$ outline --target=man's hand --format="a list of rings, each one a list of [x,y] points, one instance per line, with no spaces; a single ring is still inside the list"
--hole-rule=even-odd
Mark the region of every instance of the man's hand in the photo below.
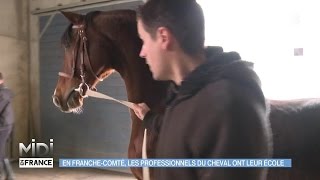
[[[134,111],[136,115],[139,119],[143,120],[148,111],[150,111],[150,108],[144,103],[140,103],[138,104],[134,104]]]

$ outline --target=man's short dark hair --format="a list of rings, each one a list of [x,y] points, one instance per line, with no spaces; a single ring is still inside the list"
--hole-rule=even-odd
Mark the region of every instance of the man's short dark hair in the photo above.
[[[3,80],[3,76],[1,72],[0,73],[0,80]]]
[[[144,5],[139,8],[138,13],[138,17],[142,20],[144,27],[149,34],[154,38],[156,33],[157,28],[162,27],[167,27],[177,40],[180,46],[184,51],[186,53],[192,56],[197,55],[203,52],[204,46],[204,19],[203,12],[200,6],[196,2],[195,0],[149,0]]]

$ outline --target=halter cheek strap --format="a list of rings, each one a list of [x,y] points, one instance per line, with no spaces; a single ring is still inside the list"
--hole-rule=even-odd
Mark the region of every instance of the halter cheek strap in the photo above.
[[[80,55],[80,68],[79,66],[81,83],[79,87],[79,88],[83,88],[83,89],[80,94],[80,95],[84,97],[86,92],[85,89],[90,86],[85,82],[85,70],[89,73],[91,73],[96,80],[101,81],[104,79],[99,78],[93,71],[90,61],[87,48],[87,38],[85,32],[85,27],[82,23],[82,25],[73,25],[72,27],[73,29],[77,29],[77,34],[78,34],[76,42],[76,45],[73,51],[74,56],[72,69],[72,73],[71,75],[67,73],[63,72],[59,72],[58,75],[64,77],[72,79],[75,75],[76,65],[77,65],[78,55]],[[88,89],[95,89],[95,87],[91,87]]]

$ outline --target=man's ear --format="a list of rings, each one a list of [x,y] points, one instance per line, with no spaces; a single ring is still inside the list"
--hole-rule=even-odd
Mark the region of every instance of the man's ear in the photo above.
[[[168,28],[164,27],[159,27],[157,31],[157,38],[159,42],[160,40],[161,46],[164,49],[169,49],[172,44],[173,37],[171,33]]]

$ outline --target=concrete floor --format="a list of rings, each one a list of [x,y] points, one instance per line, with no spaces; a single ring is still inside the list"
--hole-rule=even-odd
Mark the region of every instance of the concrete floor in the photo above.
[[[15,180],[133,180],[135,179],[133,175],[125,173],[111,171],[99,169],[81,168],[61,168],[57,167],[58,165],[54,166],[56,167],[52,169],[20,169],[17,162],[13,162],[12,165],[15,177]]]

